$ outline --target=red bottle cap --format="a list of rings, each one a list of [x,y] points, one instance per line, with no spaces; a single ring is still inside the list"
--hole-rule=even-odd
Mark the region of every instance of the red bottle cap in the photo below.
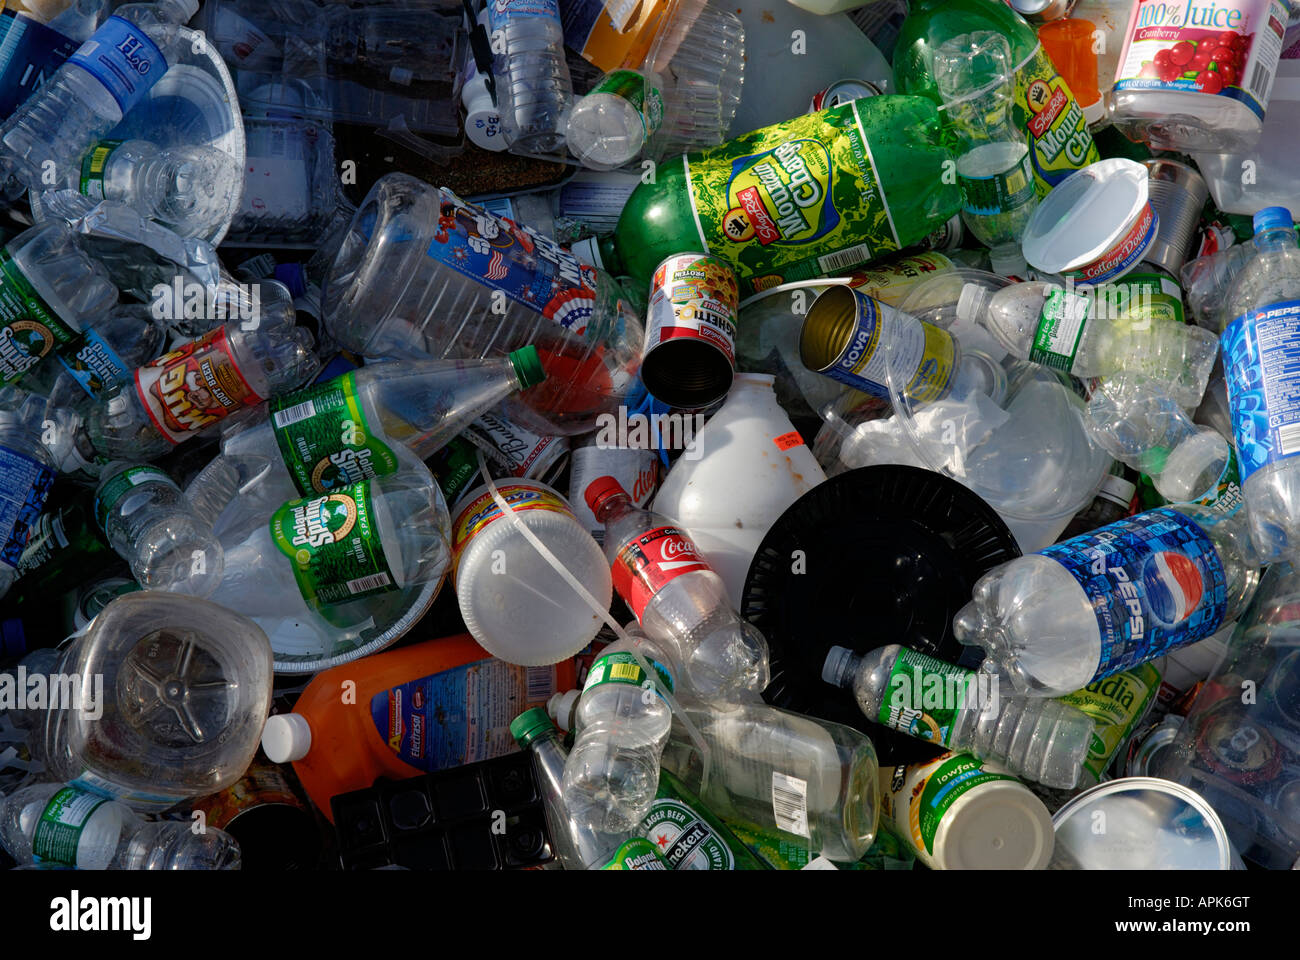
[[[613,497],[618,495],[629,496],[615,477],[606,475],[596,478],[589,484],[583,497],[594,515],[599,516],[602,505]]]

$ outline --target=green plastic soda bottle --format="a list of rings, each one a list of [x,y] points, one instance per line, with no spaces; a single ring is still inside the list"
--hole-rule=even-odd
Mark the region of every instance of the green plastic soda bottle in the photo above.
[[[1024,130],[1032,147],[1030,152],[1037,190],[1041,198],[1069,174],[1101,159],[1080,106],[1039,41],[1035,29],[1001,0],[911,0],[908,16],[902,23],[893,59],[895,88],[901,93],[927,97],[936,104],[942,103],[932,68],[933,54],[944,42],[971,32],[991,30],[1003,34],[1011,45],[1015,84],[1011,121]]]
[[[646,284],[667,255],[702,251],[720,258],[736,269],[741,298],[783,283],[843,273],[923,240],[962,208],[962,192],[949,172],[954,158],[942,141],[938,108],[925,98],[887,95],[858,100],[760,129],[712,148],[676,157],[659,165],[630,195],[612,237],[573,246],[573,252],[612,273]]]

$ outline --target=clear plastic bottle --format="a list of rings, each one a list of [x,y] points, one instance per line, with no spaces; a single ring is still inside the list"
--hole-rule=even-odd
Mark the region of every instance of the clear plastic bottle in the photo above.
[[[15,388],[9,388],[0,395],[0,597],[7,593],[17,576],[17,567],[32,527],[38,520],[54,481],[56,463],[42,442],[45,420],[45,405],[40,399]]]
[[[1038,202],[1028,143],[1024,134],[1011,121],[1011,108],[1014,95],[1014,73],[1010,45],[1005,37],[992,31],[977,31],[945,41],[933,54],[933,68],[937,88],[944,103],[946,125],[962,141],[963,151],[956,161],[957,177],[964,193],[963,220],[978,240],[989,247],[994,270],[1004,275],[1024,275],[1028,267],[1020,250],[1020,240]]]
[[[106,393],[88,413],[84,426],[83,456],[92,461],[96,454],[110,459],[151,460],[235,413],[300,386],[320,369],[310,332],[295,325],[291,294],[280,283],[263,283],[262,317],[255,321],[233,320],[136,370],[131,381]],[[209,371],[223,390],[212,390],[203,369]],[[278,297],[269,304],[265,292],[278,289]]]
[[[108,0],[74,0],[47,23],[50,28],[79,43],[83,43],[91,37],[98,25],[100,17]]]
[[[991,677],[957,667],[893,643],[860,655],[845,647],[832,647],[822,668],[823,681],[851,690],[866,718],[957,752],[967,752],[1005,767],[1012,773],[1054,788],[1071,789],[1078,783],[1093,731],[1093,721],[1077,709],[1053,699],[1000,696]]]
[[[1263,562],[1295,558],[1300,546],[1300,460],[1294,459],[1300,452],[1300,413],[1290,399],[1300,383],[1295,359],[1298,347],[1293,328],[1300,313],[1300,253],[1291,213],[1283,207],[1268,207],[1254,216],[1256,255],[1240,270],[1225,301],[1221,344],[1243,492],[1255,546]]]
[[[1217,357],[1217,341],[1212,334],[1195,326],[1149,317],[1141,301],[1146,291],[1126,289],[1123,280],[1100,291],[1095,288],[1072,290],[1055,283],[1039,281],[1017,283],[994,290],[973,282],[963,285],[956,313],[961,320],[981,324],[1015,357],[1063,370],[1080,379],[1107,376],[1122,371],[1133,371],[1165,384],[1173,398],[1186,408],[1198,405]]]
[[[196,835],[190,821],[145,821],[128,806],[72,786],[58,783],[38,783],[17,790],[4,799],[0,812],[0,844],[19,865],[35,863],[89,870],[239,870],[242,854],[236,840],[220,829],[208,828]]]
[[[880,809],[878,763],[871,741],[861,732],[839,724],[778,709],[761,703],[721,705],[717,709],[687,708],[687,713],[710,749],[710,770],[705,790],[700,754],[676,723],[661,762],[723,820],[735,819],[781,835],[783,841],[804,843],[810,852],[836,862],[855,862],[863,857],[875,837]]]
[[[359,208],[333,262],[324,291],[323,314],[326,327],[341,346],[365,357],[479,358],[504,355],[527,344],[536,345],[549,376],[546,384],[521,396],[510,408],[539,434],[571,434],[593,430],[600,413],[614,413],[634,384],[644,339],[642,323],[611,276],[580,265],[570,252],[530,230],[401,173],[381,177]]]
[[[136,367],[144,366],[162,353],[166,335],[164,327],[152,320],[150,308],[147,304],[121,303],[84,332],[82,339],[55,355],[56,363],[39,365],[23,379],[23,389],[46,395],[52,405],[75,407],[97,398],[106,391],[128,380]]]
[[[994,673],[1014,694],[1053,697],[1080,690],[1088,684],[1207,637],[1238,616],[1252,597],[1259,578],[1259,569],[1240,512],[1223,518],[1200,506],[1184,504],[1149,511],[996,567],[975,584],[972,600],[953,618],[954,633],[959,641],[985,649],[984,672]]]
[[[560,150],[564,143],[564,125],[573,100],[572,84],[565,55],[563,33],[557,0],[496,0],[488,5],[490,33],[495,57],[493,68],[503,131],[513,150],[520,153],[547,154]]]
[[[1218,332],[1223,325],[1222,311],[1231,285],[1244,266],[1257,252],[1252,243],[1233,245],[1187,262],[1180,271],[1187,304],[1198,324],[1207,329]]]
[[[605,525],[604,550],[617,590],[650,638],[675,644],[682,662],[682,678],[695,696],[707,701],[755,700],[770,680],[767,639],[732,608],[725,583],[709,566],[688,534],[666,517],[638,507],[613,476],[593,480],[586,492],[587,503],[598,521]]]
[[[156,467],[119,462],[106,465],[95,495],[95,514],[113,549],[129,564],[137,581],[146,589],[168,591],[202,597],[210,596],[222,581],[224,557],[220,543],[213,536],[210,516],[196,510],[172,478]]]
[[[527,346],[503,359],[471,361],[397,361],[369,365],[323,383],[275,398],[263,416],[242,424],[222,438],[222,452],[190,482],[187,492],[199,513],[215,518],[238,495],[247,495],[256,482],[256,496],[277,505],[287,499],[333,490],[340,486],[395,472],[400,465],[395,446],[406,446],[422,461],[429,458],[477,417],[514,392],[532,386],[545,378],[535,349]]]
[[[606,647],[592,664],[577,707],[576,728],[579,732],[565,766],[563,798],[570,817],[605,833],[634,830],[648,812],[658,790],[660,757],[672,725],[671,709],[658,689],[662,686],[673,692],[674,655],[636,631],[632,635],[638,650],[657,674],[649,679],[623,640]]]
[[[45,84],[0,128],[1,161],[27,188],[39,190],[49,169],[61,178],[136,105],[163,76],[185,41],[180,28],[198,9],[200,0],[156,0],[150,3],[133,3],[119,8]]]
[[[664,122],[664,82],[661,77],[643,70],[620,69],[606,74],[591,91],[576,101],[568,117],[565,135],[568,149],[584,166],[597,170],[614,170],[638,157],[659,132]]]

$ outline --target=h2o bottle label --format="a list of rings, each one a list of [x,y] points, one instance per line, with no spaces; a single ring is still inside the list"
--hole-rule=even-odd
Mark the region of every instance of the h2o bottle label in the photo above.
[[[1243,486],[1254,472],[1271,463],[1300,453],[1300,299],[1282,302],[1238,317],[1222,332],[1221,346],[1241,482]]]
[[[1226,574],[1214,543],[1197,523],[1172,509],[1159,508],[1042,550],[1041,554],[1061,564],[1074,577],[1091,602],[1101,636],[1101,659],[1092,680],[1103,678],[1209,636],[1221,626],[1226,609]]]
[[[165,56],[155,43],[140,27],[120,17],[114,16],[104,22],[67,62],[76,64],[94,77],[114,99],[124,116],[141,101],[168,70]]]
[[[395,473],[399,467],[396,454],[376,436],[363,411],[356,386],[355,371],[336,379],[271,401],[270,408],[273,431],[283,459],[300,493],[305,496],[331,491],[362,481]]]

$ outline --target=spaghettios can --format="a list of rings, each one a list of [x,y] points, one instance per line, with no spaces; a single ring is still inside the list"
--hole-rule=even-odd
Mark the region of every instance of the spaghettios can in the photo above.
[[[870,81],[853,79],[843,79],[833,83],[815,95],[810,102],[809,113],[814,113],[825,109],[829,109],[854,100],[883,95],[884,91],[878,86]]]
[[[889,369],[895,374],[895,386],[913,401],[930,401],[944,396],[950,389],[956,366],[957,348],[953,337],[945,330],[904,313],[846,286],[834,286],[816,297],[804,320],[800,341],[801,362],[811,370],[866,393],[889,400]]]
[[[656,268],[651,284],[641,376],[648,391],[659,400],[676,408],[704,407],[726,396],[734,375],[739,286],[734,272],[724,261],[700,252],[669,256]]]

